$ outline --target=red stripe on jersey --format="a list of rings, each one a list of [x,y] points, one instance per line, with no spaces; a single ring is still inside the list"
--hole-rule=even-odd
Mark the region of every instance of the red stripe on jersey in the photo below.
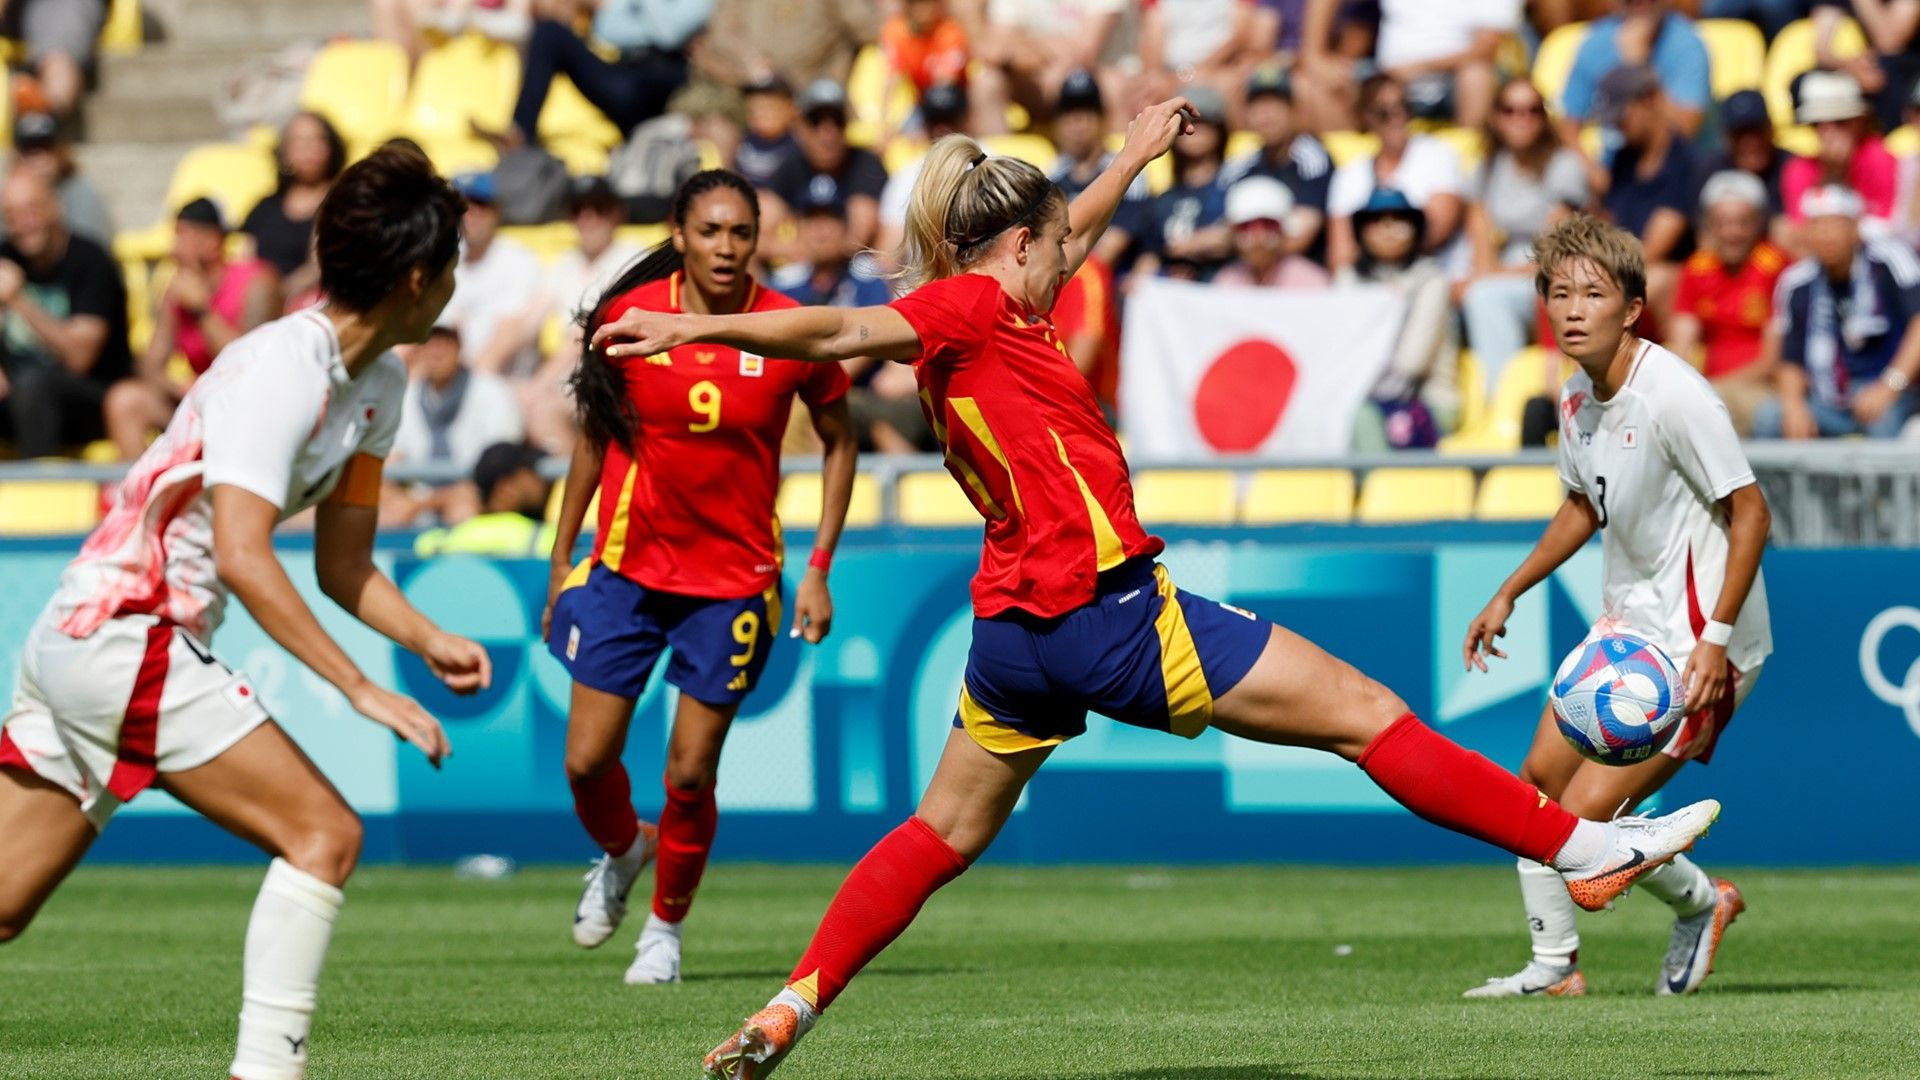
[[[0,766],[10,766],[32,771],[23,753],[4,729],[0,729]]]
[[[118,758],[106,785],[107,789],[124,803],[153,783],[156,777],[157,724],[169,666],[169,652],[174,631],[173,623],[160,622],[149,628],[145,653],[136,676],[120,732]]]
[[[915,372],[930,425],[945,450],[948,468],[986,520],[985,545],[972,589],[975,613],[987,618],[1013,608],[1052,618],[1093,601],[1098,574],[1131,558],[1157,554],[1165,545],[1143,529],[1137,519],[1126,461],[1085,377],[1080,374],[1048,320],[1009,298],[992,277],[963,274],[926,285],[892,304],[913,327],[922,345]]]
[[[1689,543],[1685,566],[1687,600],[1690,625],[1697,640],[1708,624],[1698,598],[1694,570],[1692,549]]]

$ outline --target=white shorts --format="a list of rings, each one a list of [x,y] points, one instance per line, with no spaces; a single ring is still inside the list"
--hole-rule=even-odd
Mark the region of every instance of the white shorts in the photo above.
[[[269,718],[246,677],[226,667],[184,629],[149,615],[111,618],[89,637],[76,639],[58,630],[52,617],[44,613],[27,637],[12,703],[0,734],[0,764],[26,769],[71,792],[97,830],[123,804],[154,783],[158,773],[185,771],[213,760]]]

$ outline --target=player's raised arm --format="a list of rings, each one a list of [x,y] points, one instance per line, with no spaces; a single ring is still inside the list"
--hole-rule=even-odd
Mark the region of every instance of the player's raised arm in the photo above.
[[[685,344],[718,344],[762,355],[820,362],[835,362],[863,355],[898,361],[913,360],[920,352],[920,339],[906,319],[887,305],[847,309],[808,307],[727,315],[691,315],[631,310],[597,328],[590,344],[612,357],[649,356]]]
[[[1129,125],[1125,144],[1106,169],[1069,205],[1070,232],[1067,243],[1068,277],[1077,271],[1107,229],[1131,184],[1150,162],[1167,152],[1178,135],[1192,132],[1196,112],[1184,97],[1176,97],[1145,108]]]

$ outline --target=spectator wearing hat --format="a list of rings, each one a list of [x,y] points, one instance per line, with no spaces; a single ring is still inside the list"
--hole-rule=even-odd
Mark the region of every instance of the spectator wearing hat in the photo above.
[[[794,133],[798,115],[793,93],[788,83],[777,74],[770,73],[742,87],[744,110],[744,134],[734,154],[733,168],[757,190],[768,190],[783,163],[800,155],[800,148]]]
[[[537,141],[538,120],[554,78],[565,73],[584,97],[624,133],[664,112],[671,95],[689,79],[687,49],[712,14],[713,0],[624,0],[592,3],[592,39],[614,55],[609,60],[565,23],[554,19],[536,19],[527,41],[521,84],[517,94],[509,133],[477,133],[502,138],[509,146]]]
[[[1432,257],[1424,253],[1423,235],[1429,218],[1403,192],[1379,186],[1351,216],[1357,250],[1355,260],[1336,274],[1336,283],[1389,285],[1406,300],[1405,312],[1385,370],[1370,391],[1371,404],[1356,417],[1354,448],[1361,451],[1432,446],[1441,432],[1452,430],[1458,417],[1457,356],[1448,275]]]
[[[1140,0],[1139,58],[1142,70],[1136,97],[1147,102],[1164,100],[1196,84],[1206,84],[1230,101],[1238,98],[1253,65],[1273,54],[1272,24],[1258,18],[1252,0]],[[1263,41],[1257,35],[1263,28],[1270,35]]]
[[[975,121],[983,135],[1007,132],[1006,107],[1017,102],[1036,118],[1044,118],[1069,75],[1076,71],[1092,72],[1108,102],[1120,106],[1129,80],[1122,68],[1138,63],[1138,5],[1130,0],[979,0],[963,13],[976,63],[970,71],[971,89],[976,105]]]
[[[1520,30],[1523,3],[1519,0],[1380,0],[1380,17],[1375,59],[1380,68],[1398,78],[1405,86],[1415,114],[1425,119],[1451,119],[1462,127],[1478,128],[1486,123],[1498,85],[1496,57],[1504,39]]]
[[[1138,254],[1132,273],[1206,281],[1232,254],[1232,233],[1225,220],[1226,189],[1221,179],[1226,137],[1226,108],[1224,100],[1208,83],[1194,83],[1185,93],[1196,115],[1190,133],[1174,141],[1170,153],[1174,178],[1171,188],[1151,198],[1139,220],[1137,232],[1128,231]],[[1120,226],[1109,226],[1109,234],[1120,232]]]
[[[1601,107],[1600,84],[1607,74],[1619,68],[1652,68],[1670,106],[1670,120],[1689,140],[1701,130],[1711,99],[1709,58],[1704,42],[1692,20],[1674,9],[1671,0],[1614,0],[1615,13],[1591,22],[1571,69],[1562,95],[1563,141],[1577,147],[1582,126],[1597,120]]]
[[[290,309],[299,306],[318,289],[319,267],[311,252],[312,228],[321,202],[347,163],[346,143],[327,119],[315,112],[301,112],[292,117],[283,129],[276,149],[277,189],[254,206],[239,227],[254,255],[265,260],[280,275],[282,292]]]
[[[877,238],[879,201],[887,182],[887,172],[878,157],[866,149],[850,146],[847,141],[848,105],[845,91],[839,83],[822,78],[809,85],[798,100],[801,122],[798,131],[801,154],[784,162],[773,177],[766,206],[768,219],[761,229],[763,254],[777,263],[797,257],[791,241],[780,236],[784,222],[792,220],[792,209],[808,202],[833,202],[844,209],[848,223],[849,254],[871,247]]]
[[[1773,126],[1765,99],[1757,90],[1742,90],[1731,95],[1720,105],[1720,127],[1725,139],[1725,148],[1712,150],[1701,161],[1696,174],[1701,182],[1724,171],[1735,170],[1752,174],[1760,180],[1769,196],[1769,220],[1783,218],[1785,213],[1782,195],[1782,172],[1789,155],[1775,146]]]
[[[477,370],[495,375],[523,376],[532,372],[538,360],[531,345],[549,305],[540,266],[534,254],[519,242],[498,236],[501,222],[493,176],[489,173],[468,173],[454,178],[453,185],[467,200],[461,254],[456,270],[456,288],[440,320],[457,331],[469,363]]]
[[[1450,275],[1464,276],[1468,268],[1467,253],[1460,240],[1464,218],[1464,181],[1457,152],[1444,140],[1412,131],[1405,93],[1397,79],[1385,74],[1371,77],[1361,86],[1361,105],[1367,131],[1381,139],[1377,154],[1355,158],[1337,169],[1332,178],[1328,197],[1330,265],[1336,270],[1353,265],[1359,257],[1359,248],[1352,218],[1378,187],[1395,189],[1424,214],[1423,254],[1433,254]]]
[[[1616,225],[1636,235],[1642,243],[1647,267],[1648,304],[1654,313],[1669,311],[1677,261],[1685,257],[1691,245],[1691,218],[1696,170],[1692,147],[1675,123],[1659,75],[1651,68],[1642,66],[1616,69],[1603,78],[1596,94],[1599,121],[1618,134],[1621,143],[1608,166],[1601,191],[1604,209]]]
[[[1783,167],[1781,181],[1782,195],[1789,224],[1788,247],[1798,250],[1805,246],[1801,235],[1807,216],[1801,204],[1807,192],[1816,187],[1839,184],[1851,188],[1861,199],[1865,216],[1883,225],[1893,219],[1898,198],[1899,164],[1872,128],[1870,108],[1853,76],[1842,72],[1813,71],[1801,78],[1796,120],[1815,129],[1819,150],[1811,157],[1793,156]]]
[[[1054,104],[1054,142],[1059,154],[1047,172],[1069,202],[1087,188],[1112,162],[1116,153],[1107,147],[1108,123],[1103,91],[1094,73],[1083,69],[1069,73],[1062,82],[1060,92]],[[1097,243],[1096,250],[1110,266],[1119,260],[1128,246],[1130,236],[1140,230],[1142,217],[1151,198],[1144,175],[1136,176],[1127,189],[1110,227]]]
[[[715,0],[706,32],[694,42],[693,57],[696,69],[709,80],[738,88],[776,74],[793,86],[805,87],[822,78],[845,84],[858,50],[876,40],[882,5],[869,0]]]
[[[67,230],[58,200],[47,178],[35,171],[15,170],[0,188],[0,213],[5,219],[8,237],[0,246],[0,312],[4,312],[4,333],[0,333],[0,396],[6,404],[0,427],[22,457],[44,457],[100,437],[104,431],[102,407],[109,386],[131,373],[126,292],[119,268],[105,248]]]
[[[1762,362],[1774,367],[1778,397],[1763,404],[1754,414],[1754,433],[1757,437],[1802,439],[1851,435],[1894,439],[1920,408],[1914,384],[1920,377],[1920,261],[1911,249],[1887,239],[1863,239],[1859,221],[1866,207],[1858,194],[1840,185],[1823,185],[1804,193],[1805,240],[1811,255],[1790,266],[1779,278],[1775,322]]]
[[[892,101],[902,84],[912,87],[916,99],[938,84],[959,84],[965,81],[969,55],[967,35],[963,24],[951,15],[946,0],[905,0],[900,11],[889,18],[881,29],[880,42],[889,66],[881,101]],[[896,133],[884,124],[875,144],[884,148]]]
[[[1772,394],[1774,372],[1761,362],[1766,329],[1772,324],[1775,287],[1791,258],[1766,238],[1769,220],[1769,196],[1761,179],[1745,171],[1729,170],[1714,174],[1702,188],[1699,204],[1701,247],[1682,265],[1665,346],[1680,356],[1699,364],[1725,403],[1739,433],[1750,434],[1755,409]]]
[[[1485,372],[1489,394],[1498,384],[1505,365],[1528,344],[1538,320],[1532,251],[1533,239],[1571,211],[1583,210],[1591,200],[1586,167],[1579,153],[1561,145],[1548,117],[1543,96],[1531,82],[1522,77],[1504,81],[1497,94],[1492,114],[1483,132],[1486,149],[1474,183],[1475,199],[1467,207],[1467,236],[1473,258],[1473,275],[1462,294],[1461,304],[1469,342]]]
[[[62,119],[71,117],[86,87],[88,72],[93,69],[97,42],[107,17],[108,0],[9,0],[0,6],[0,36],[25,43],[27,68],[37,82],[47,111]]]
[[[1292,192],[1279,181],[1267,176],[1251,176],[1234,183],[1227,191],[1225,217],[1230,227],[1235,258],[1216,273],[1212,282],[1217,285],[1245,286],[1269,288],[1325,288],[1331,281],[1324,267],[1290,251],[1295,207]]]
[[[155,306],[153,335],[135,364],[135,374],[112,385],[104,401],[105,430],[124,461],[134,461],[144,452],[152,435],[165,427],[193,379],[204,373],[228,343],[281,313],[278,275],[261,259],[246,257],[229,261],[225,252],[228,233],[216,204],[202,197],[190,202],[178,212],[171,256],[175,264],[171,279]],[[185,360],[185,373],[168,370],[175,354]]]
[[[484,449],[473,467],[472,480],[478,499],[478,513],[452,526],[426,530],[415,541],[414,552],[420,558],[459,554],[502,559],[546,556],[552,549],[555,529],[543,520],[553,484],[539,473],[543,455],[537,447],[520,442],[499,442]]]
[[[409,378],[390,462],[411,465],[438,465],[463,476],[472,471],[487,448],[501,442],[518,443],[524,438],[524,422],[515,391],[505,380],[465,363],[460,332],[444,323],[435,327],[424,341],[405,350]],[[410,521],[423,512],[431,512],[448,521],[463,520],[474,512],[474,492],[458,483],[436,486],[420,485],[403,497],[389,499],[388,513],[399,507],[401,519]]]
[[[1285,240],[1288,255],[1302,255],[1324,264],[1326,211],[1333,169],[1330,155],[1316,137],[1300,129],[1294,104],[1292,81],[1285,66],[1276,61],[1257,66],[1246,85],[1244,113],[1246,128],[1261,140],[1259,148],[1227,162],[1222,175],[1229,186],[1246,177],[1263,176],[1284,184],[1292,195],[1293,209]]]
[[[68,230],[110,249],[114,231],[109,211],[98,189],[78,169],[70,141],[60,123],[48,112],[27,112],[17,117],[13,126],[14,168],[39,172],[56,189]]]
[[[1811,16],[1814,25],[1816,62],[1820,68],[1850,73],[1875,105],[1873,111],[1884,131],[1899,126],[1903,109],[1920,80],[1920,5],[1911,0],[1813,0]],[[1833,49],[1840,28],[1851,15],[1864,32],[1869,47],[1865,52],[1842,59]]]
[[[918,180],[928,146],[946,135],[954,133],[973,134],[969,95],[963,83],[935,83],[921,94],[918,117],[925,141],[917,153],[889,175],[879,201],[877,238],[873,246],[885,258],[898,249],[904,236],[906,219],[913,189]],[[895,147],[900,148],[904,136],[896,136]]]

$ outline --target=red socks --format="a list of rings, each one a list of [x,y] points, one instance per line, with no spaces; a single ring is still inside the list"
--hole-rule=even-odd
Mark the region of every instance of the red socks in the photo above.
[[[576,814],[590,836],[609,855],[622,855],[631,848],[639,833],[639,819],[632,805],[629,777],[623,765],[617,761],[596,777],[570,781]]]
[[[873,847],[853,869],[833,899],[815,935],[790,978],[788,986],[819,1010],[825,1010],[852,977],[902,933],[917,915],[927,898],[966,869],[966,861],[918,817],[910,817]]]
[[[653,913],[663,921],[677,923],[685,918],[704,871],[716,830],[717,812],[713,784],[709,783],[697,791],[685,791],[668,784],[666,788],[666,802],[659,821],[659,842],[652,907]]]
[[[1409,712],[1377,735],[1358,758],[1358,764],[1385,791],[1417,815],[1433,823],[1499,846],[1514,854],[1548,864],[1574,830],[1577,819],[1545,795],[1477,753],[1470,752],[1421,723]]]

